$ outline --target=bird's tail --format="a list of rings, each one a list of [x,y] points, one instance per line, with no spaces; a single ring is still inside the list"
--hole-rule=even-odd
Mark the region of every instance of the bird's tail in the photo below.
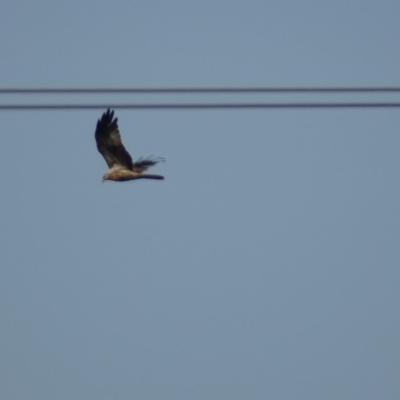
[[[142,174],[137,177],[140,179],[148,179],[163,180],[164,178],[164,176],[153,174]]]
[[[138,159],[138,160],[134,162],[131,169],[132,171],[140,173],[145,171],[149,168],[155,165],[160,162],[165,162],[165,159],[161,157],[157,157],[155,158],[152,156],[145,158],[142,157]]]

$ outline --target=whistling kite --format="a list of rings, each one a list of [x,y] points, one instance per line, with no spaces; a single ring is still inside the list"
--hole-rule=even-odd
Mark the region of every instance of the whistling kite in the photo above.
[[[143,159],[142,157],[133,163],[131,156],[126,150],[121,141],[121,137],[118,129],[117,118],[113,118],[115,112],[108,109],[98,121],[95,133],[95,137],[98,151],[102,154],[110,170],[103,175],[103,183],[105,180],[124,181],[139,179],[154,179],[163,180],[163,176],[152,174],[143,174],[144,171],[160,162],[166,161],[162,158],[154,158],[150,157]]]

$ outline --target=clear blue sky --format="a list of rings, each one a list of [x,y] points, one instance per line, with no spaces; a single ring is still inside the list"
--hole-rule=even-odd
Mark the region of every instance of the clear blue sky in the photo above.
[[[400,190],[400,115],[398,109],[362,109],[358,110],[306,110],[152,111],[116,110],[123,141],[134,158],[155,154],[168,160],[153,171],[165,175],[166,181],[100,182],[107,166],[95,148],[94,129],[102,111],[1,111],[0,154],[1,163],[0,228],[0,398],[6,400],[101,400],[105,399],[176,400],[400,399],[400,291]],[[0,87],[336,86],[400,85],[399,1],[114,1],[3,1],[0,16]],[[87,97],[65,100],[115,102],[113,96]],[[2,103],[19,102],[19,97],[0,97]],[[336,96],[328,99],[347,100],[356,96]],[[38,101],[60,102],[44,96]]]

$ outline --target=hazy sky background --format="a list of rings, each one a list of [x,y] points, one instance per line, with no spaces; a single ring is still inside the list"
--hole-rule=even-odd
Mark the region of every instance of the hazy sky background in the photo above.
[[[100,182],[107,167],[94,145],[94,128],[103,111],[1,111],[0,154],[1,161],[0,230],[0,398],[6,400],[75,400],[138,399],[143,400],[342,399],[400,399],[399,245],[400,231],[399,109],[146,111],[116,110],[123,141],[134,158],[150,155],[164,156],[168,161],[152,171],[165,175],[166,181]],[[0,16],[0,87],[16,87],[331,86],[400,85],[399,25],[400,5],[399,1],[111,1],[3,1]],[[109,103],[134,100],[107,96],[0,97],[0,103],[76,101]],[[282,101],[283,96],[241,96],[157,97],[154,101],[259,101]],[[380,100],[383,96],[309,96],[305,100]],[[301,99],[298,95],[286,96],[287,102]],[[143,95],[134,99],[145,103],[151,99]]]

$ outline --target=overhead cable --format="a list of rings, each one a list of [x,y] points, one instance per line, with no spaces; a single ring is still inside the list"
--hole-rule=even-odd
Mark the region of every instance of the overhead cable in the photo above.
[[[0,110],[74,110],[105,109],[109,108],[118,109],[157,110],[174,110],[178,109],[183,110],[218,109],[320,109],[369,108],[400,108],[400,102],[321,102],[274,103],[269,103],[149,103],[145,104],[141,103],[136,103],[114,104],[110,103],[104,104],[0,104]]]
[[[325,87],[202,87],[191,87],[149,88],[76,88],[0,88],[0,94],[80,94],[166,94],[191,94],[212,93],[216,94],[221,93],[379,93],[400,92],[400,86],[395,86],[347,87],[343,86],[337,87],[330,87]]]

